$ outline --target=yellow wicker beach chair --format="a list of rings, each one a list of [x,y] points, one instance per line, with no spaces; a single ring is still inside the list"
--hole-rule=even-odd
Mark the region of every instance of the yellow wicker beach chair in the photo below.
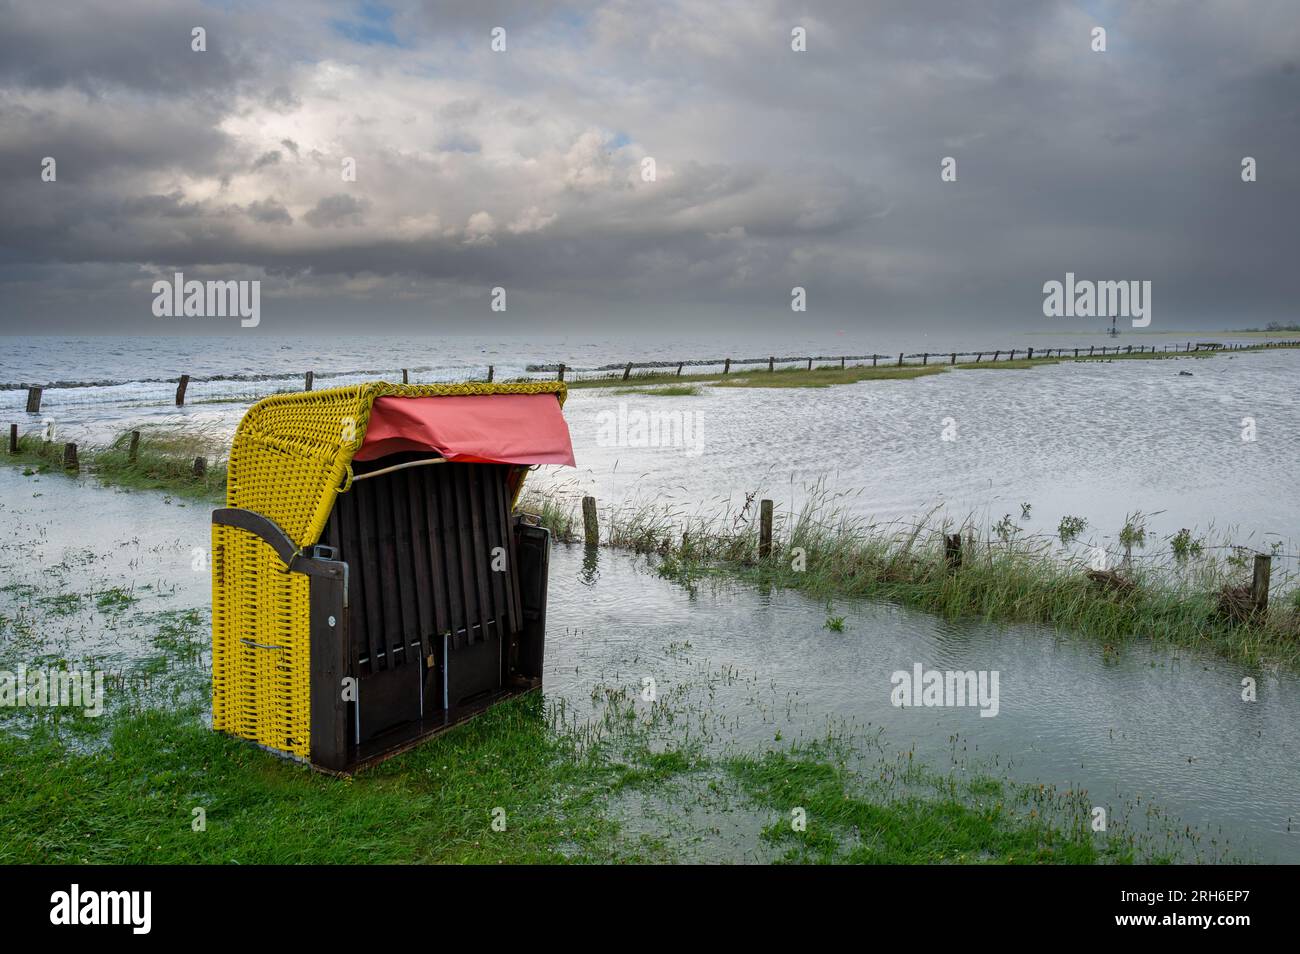
[[[541,684],[549,534],[512,513],[527,470],[535,463],[572,463],[572,451],[559,409],[567,395],[562,382],[409,386],[377,383],[269,397],[250,408],[237,429],[229,459],[226,507],[213,513],[213,727],[332,772],[347,772],[394,753],[501,700]]]

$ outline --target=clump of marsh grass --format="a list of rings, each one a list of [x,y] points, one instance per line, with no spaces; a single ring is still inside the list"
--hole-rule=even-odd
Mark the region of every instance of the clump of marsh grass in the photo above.
[[[694,589],[705,576],[729,576],[804,590],[821,598],[862,598],[894,601],[952,617],[973,616],[996,621],[1046,624],[1096,637],[1110,649],[1130,640],[1149,640],[1210,649],[1228,658],[1249,663],[1268,661],[1300,667],[1300,610],[1284,594],[1267,614],[1236,623],[1217,613],[1218,593],[1227,585],[1239,585],[1250,562],[1231,548],[1172,549],[1166,554],[1132,555],[1148,538],[1144,513],[1130,513],[1119,533],[1124,558],[1095,546],[1069,547],[1087,524],[1082,517],[1063,522],[1055,534],[1030,534],[1007,517],[981,529],[969,520],[957,527],[933,510],[912,521],[876,523],[850,513],[842,500],[819,483],[810,488],[798,510],[775,514],[771,556],[758,558],[757,492],[724,501],[720,511],[688,513],[671,505],[632,506],[602,513],[602,543],[656,557],[659,574]],[[573,528],[577,501],[552,500],[555,525]],[[956,531],[962,538],[960,566],[950,565],[944,539]],[[1112,569],[1099,572],[1087,559],[1100,551]],[[1284,574],[1274,590],[1281,595],[1292,583]]]
[[[139,428],[141,436],[134,456],[130,453],[131,431],[122,432],[107,445],[78,444],[79,468],[92,474],[103,483],[133,489],[156,489],[182,496],[218,500],[225,494],[227,434],[218,424],[194,425]],[[18,455],[3,455],[4,460],[24,467],[24,473],[33,474],[63,470],[64,443],[47,440],[40,433],[20,436]],[[196,458],[204,458],[205,464],[202,473],[196,473]]]

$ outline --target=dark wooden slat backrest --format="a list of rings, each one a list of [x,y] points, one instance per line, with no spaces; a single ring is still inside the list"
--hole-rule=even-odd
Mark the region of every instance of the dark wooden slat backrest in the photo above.
[[[413,664],[432,647],[441,647],[443,633],[450,633],[453,648],[479,642],[491,635],[509,641],[522,625],[507,481],[511,468],[502,465],[452,463],[409,468],[355,482],[349,492],[339,496],[322,540],[338,550],[337,559],[349,563],[349,600],[357,675]],[[502,571],[493,571],[494,553],[497,559]]]

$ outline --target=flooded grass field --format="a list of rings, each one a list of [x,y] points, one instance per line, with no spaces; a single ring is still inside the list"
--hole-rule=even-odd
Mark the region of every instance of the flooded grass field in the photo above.
[[[3,727],[11,859],[78,858],[66,834],[134,821],[154,832],[139,845],[124,837],[95,845],[97,860],[345,860],[531,860],[912,861],[1299,860],[1296,739],[1300,716],[1295,674],[1238,666],[1204,653],[1136,644],[1118,649],[1038,627],[943,619],[882,602],[818,599],[797,592],[714,578],[688,587],[663,577],[655,558],[557,545],[552,556],[545,697],[523,700],[341,786],[206,729],[208,681],[208,506],[191,500],[99,487],[93,479],[2,469],[3,517],[13,531],[0,546],[0,668],[67,665],[109,671],[104,720],[9,708]],[[981,717],[979,708],[895,707],[890,675],[917,662],[940,670],[997,669],[1001,676],[997,717]],[[289,792],[305,818],[351,810],[366,823],[337,843],[285,835],[282,850],[261,838],[263,824],[289,833],[303,827],[288,808],[269,809]],[[400,792],[433,801],[457,796],[418,832],[393,842],[380,834]],[[97,807],[51,808],[16,779],[54,765],[69,806],[92,785],[101,790]],[[213,802],[226,834],[202,846],[187,837],[190,806]],[[523,826],[508,839],[492,842],[485,820],[503,799]],[[1258,681],[1258,701],[1241,701],[1244,677]],[[1107,833],[1089,830],[1096,807],[1106,808]],[[158,835],[159,812],[174,819],[175,833]],[[789,825],[796,809],[812,822],[802,832]],[[456,758],[473,778],[448,768]]]

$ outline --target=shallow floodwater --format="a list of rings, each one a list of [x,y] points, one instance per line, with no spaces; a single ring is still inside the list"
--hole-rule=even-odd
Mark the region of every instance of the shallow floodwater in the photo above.
[[[1094,805],[1143,809],[1150,802],[1258,860],[1300,862],[1300,678],[1227,663],[1209,654],[1136,644],[1108,654],[1099,643],[1036,627],[947,620],[893,605],[863,601],[834,601],[833,615],[846,617],[842,633],[826,629],[827,605],[798,593],[736,584],[702,584],[694,595],[656,575],[645,561],[603,553],[594,567],[579,547],[560,547],[553,552],[547,642],[547,690],[589,708],[593,673],[640,691],[645,677],[655,679],[657,693],[670,693],[679,681],[706,698],[711,716],[728,727],[728,739],[757,747],[771,744],[778,730],[785,741],[824,738],[828,727],[848,723],[856,735],[877,736],[898,750],[913,748],[926,763],[944,767],[953,754],[996,765],[1018,780],[1089,792]],[[984,718],[978,708],[896,708],[891,704],[892,673],[924,669],[999,671],[998,715]],[[1257,681],[1257,702],[1241,699],[1244,677]],[[701,690],[701,672],[713,674]]]
[[[565,407],[579,469],[542,468],[532,480],[575,498],[592,493],[603,508],[667,507],[683,514],[714,515],[753,493],[776,500],[778,520],[798,509],[816,483],[838,495],[834,504],[863,519],[910,521],[938,506],[936,519],[969,520],[986,533],[1008,514],[1024,534],[1054,535],[1063,515],[1088,521],[1079,543],[1117,552],[1116,538],[1130,513],[1143,512],[1149,537],[1136,559],[1158,560],[1169,552],[1168,538],[1185,526],[1209,545],[1236,544],[1293,557],[1300,549],[1300,496],[1293,492],[1300,458],[1300,403],[1294,399],[1300,349],[1173,360],[1059,364],[1024,370],[965,370],[900,381],[880,380],[823,389],[762,389],[706,387],[694,396],[664,397],[605,389],[572,391]],[[20,391],[0,391],[0,409],[30,433],[52,425],[58,441],[106,442],[125,429],[147,425],[204,427],[222,441],[232,434],[248,402],[170,404],[170,384],[144,395],[135,385],[51,390],[40,415],[26,415]],[[659,442],[646,447],[636,426],[659,421]],[[1275,580],[1296,564],[1288,558],[1275,569]],[[205,385],[191,385],[190,400],[201,401]],[[228,384],[247,392],[247,381]]]
[[[639,693],[646,677],[697,720],[679,728],[696,738],[752,750],[826,736],[828,729],[908,750],[935,767],[987,764],[1019,781],[1087,791],[1095,804],[1131,814],[1153,803],[1249,859],[1300,862],[1300,678],[1227,663],[1208,654],[1135,644],[1107,653],[1099,643],[1034,627],[948,621],[888,604],[837,600],[832,607],[797,593],[731,584],[701,584],[694,593],[658,577],[646,560],[604,551],[593,560],[579,547],[557,546],[552,553],[545,692],[579,717],[595,714],[594,690],[613,685]],[[208,506],[113,490],[58,475],[26,477],[12,468],[0,468],[0,514],[10,531],[0,546],[0,615],[13,616],[28,584],[51,594],[129,588],[140,598],[130,613],[101,612],[91,604],[66,615],[46,613],[36,646],[1,644],[5,663],[93,655],[115,668],[156,654],[147,637],[151,612],[209,607],[209,575],[195,566],[193,549],[208,546]],[[998,716],[981,718],[978,708],[896,708],[890,703],[891,673],[919,664],[934,670],[998,670]],[[1258,701],[1241,701],[1241,680],[1249,676],[1258,682]],[[828,614],[846,618],[843,633],[825,628]]]

